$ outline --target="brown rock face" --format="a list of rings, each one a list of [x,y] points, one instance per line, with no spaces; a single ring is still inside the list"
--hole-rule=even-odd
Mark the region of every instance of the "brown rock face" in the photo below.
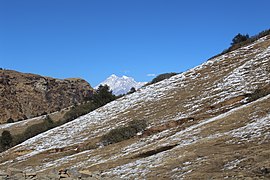
[[[85,80],[77,78],[70,79],[66,79],[62,80],[48,77],[44,77],[39,75],[22,73],[16,71],[8,70],[0,70],[0,124],[5,123],[10,117],[16,121],[20,119],[24,119],[36,116],[46,112],[46,113],[53,112],[66,107],[70,106],[75,103],[79,103],[84,101],[87,98],[91,97],[93,90],[91,86]]]

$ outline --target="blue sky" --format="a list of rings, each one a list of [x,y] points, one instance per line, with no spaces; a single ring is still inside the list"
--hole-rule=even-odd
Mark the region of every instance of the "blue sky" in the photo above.
[[[81,0],[0,0],[0,67],[25,72],[29,72],[58,78],[79,77],[86,79],[93,87],[112,74],[132,76],[138,81],[148,81],[152,79],[148,74],[158,74],[166,72],[181,72],[200,64],[229,46],[233,37],[238,33],[246,33],[253,35],[263,30],[270,28],[269,0],[203,0]]]

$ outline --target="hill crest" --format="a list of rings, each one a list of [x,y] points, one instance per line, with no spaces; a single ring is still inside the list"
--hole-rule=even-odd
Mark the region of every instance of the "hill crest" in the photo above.
[[[23,73],[11,70],[0,70],[0,92],[1,96],[0,103],[0,123],[6,123],[7,119],[11,118],[15,121],[21,120],[34,117],[42,114],[47,113],[53,112],[70,106],[76,103],[80,103],[92,95],[93,91],[92,87],[84,80],[79,78],[73,79],[57,79],[49,77],[44,77],[39,75],[27,73]]]

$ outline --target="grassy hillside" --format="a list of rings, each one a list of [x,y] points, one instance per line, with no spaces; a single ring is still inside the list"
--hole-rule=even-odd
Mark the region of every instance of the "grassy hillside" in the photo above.
[[[192,69],[141,89],[136,92],[111,102],[104,106],[61,126],[48,131],[32,138],[2,153],[0,160],[0,169],[6,171],[11,167],[19,169],[26,173],[35,172],[40,178],[58,176],[58,173],[68,174],[74,178],[83,177],[87,178],[144,179],[224,179],[269,178],[269,151],[270,111],[269,107],[270,99],[269,91],[270,73],[270,36],[265,36],[248,45],[214,58]],[[142,126],[137,130],[131,122],[144,122],[148,127]],[[104,141],[108,136],[120,136],[120,140]]]

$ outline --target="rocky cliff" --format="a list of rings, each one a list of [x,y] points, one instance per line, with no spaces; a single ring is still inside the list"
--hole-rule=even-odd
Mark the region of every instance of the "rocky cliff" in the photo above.
[[[56,111],[63,108],[73,105],[74,103],[78,103],[83,102],[87,98],[91,96],[93,91],[91,87],[85,80],[77,78],[71,79],[66,79],[62,80],[33,74],[21,73],[16,71],[8,70],[0,70],[0,123],[5,123],[7,119],[11,118],[15,121],[25,119],[36,116],[42,114]]]

